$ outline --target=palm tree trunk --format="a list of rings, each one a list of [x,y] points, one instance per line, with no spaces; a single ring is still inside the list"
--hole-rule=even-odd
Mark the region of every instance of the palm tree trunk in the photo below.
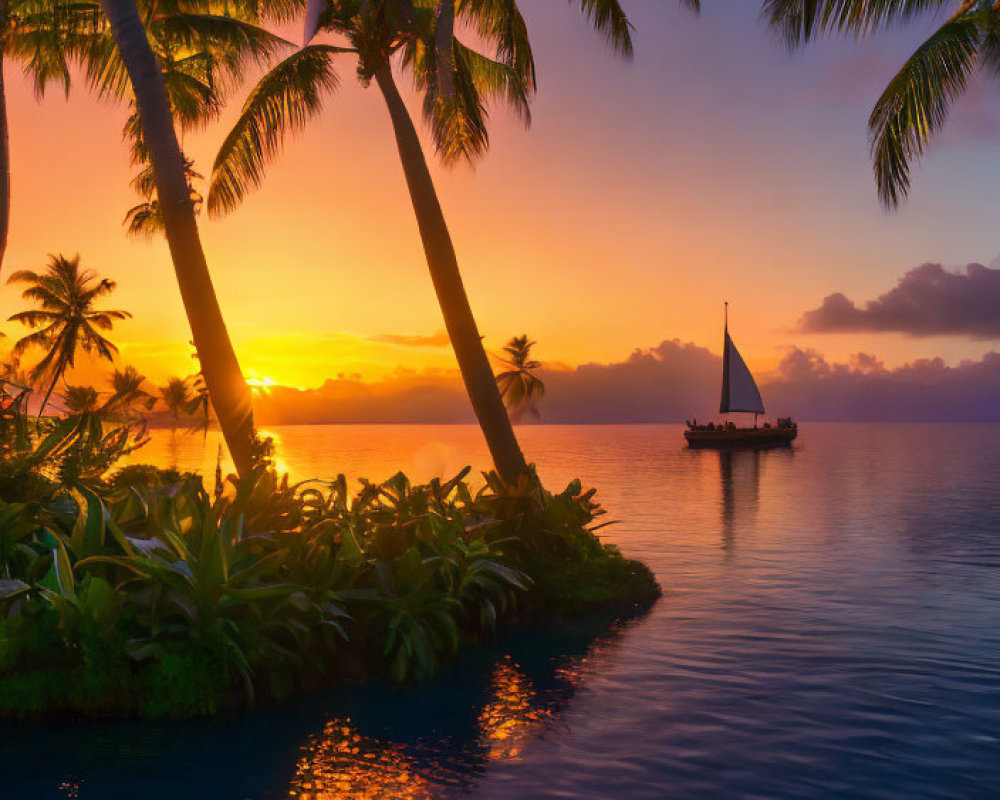
[[[6,96],[3,74],[4,60],[4,52],[0,46],[0,269],[2,267],[8,239],[10,212],[10,160]],[[0,3],[0,12],[5,18],[7,10],[7,3]]]
[[[374,75],[387,104],[394,129],[397,145],[433,283],[442,311],[445,323],[471,403],[484,434],[496,468],[505,481],[512,483],[528,470],[502,399],[465,291],[454,248],[422,149],[418,135],[392,77],[391,66],[387,64]]]
[[[227,444],[239,474],[244,475],[251,469],[254,432],[251,394],[242,374],[220,310],[200,239],[181,152],[161,71],[150,46],[134,0],[100,0],[101,7],[110,24],[119,53],[130,78],[142,126],[143,140],[149,152],[166,234],[180,290],[209,393]]]
[[[36,419],[40,419],[43,415],[44,410],[47,405],[49,400],[60,377],[60,373],[57,371],[44,396]]]

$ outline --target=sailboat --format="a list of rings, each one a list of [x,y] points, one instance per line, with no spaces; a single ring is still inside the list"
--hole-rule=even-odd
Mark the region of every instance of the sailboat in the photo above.
[[[765,413],[763,402],[758,388],[752,374],[737,350],[728,331],[728,302],[725,310],[722,389],[719,413],[746,412],[754,414],[754,427],[739,427],[731,421],[701,425],[689,420],[684,435],[691,448],[721,448],[764,447],[790,444],[797,437],[797,424],[789,417],[779,418],[774,425],[766,422],[758,427],[758,416]]]

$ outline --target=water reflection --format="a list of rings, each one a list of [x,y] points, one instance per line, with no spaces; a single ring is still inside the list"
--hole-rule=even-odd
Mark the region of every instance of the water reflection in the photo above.
[[[412,759],[406,757],[403,746],[360,735],[349,719],[329,721],[319,736],[313,738],[306,746],[304,756],[299,762],[289,790],[289,797],[311,800],[427,800],[433,796],[431,783],[420,776]]]
[[[576,690],[590,673],[597,656],[604,657],[615,647],[627,622],[608,627],[580,653],[537,661],[539,653],[523,652],[525,667],[508,652],[495,659],[473,729],[464,737],[444,736],[436,741],[418,740],[398,741],[361,732],[364,722],[347,717],[331,719],[305,744],[287,795],[300,800],[434,800],[470,792],[492,762],[518,761],[528,743],[555,725]],[[378,722],[369,718],[368,725]]]
[[[741,451],[718,451],[721,492],[721,518],[722,548],[729,554],[733,551],[739,529],[753,524],[758,509],[762,462],[768,452],[763,450]]]

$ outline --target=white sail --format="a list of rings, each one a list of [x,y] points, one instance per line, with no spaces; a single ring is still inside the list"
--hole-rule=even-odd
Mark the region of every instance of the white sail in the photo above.
[[[745,412],[764,413],[763,403],[757,386],[753,377],[732,341],[727,329],[724,338],[723,379],[722,396],[720,406],[720,413],[737,412]]]

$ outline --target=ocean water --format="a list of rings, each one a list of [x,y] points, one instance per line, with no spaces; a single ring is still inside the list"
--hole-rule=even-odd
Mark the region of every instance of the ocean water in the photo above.
[[[547,484],[556,487],[577,476],[594,486],[617,524],[603,530],[605,538],[654,568],[665,595],[647,616],[617,626],[594,620],[511,635],[466,652],[433,683],[404,693],[379,685],[348,687],[243,715],[170,723],[90,721],[0,725],[0,798],[252,800],[370,798],[882,798],[892,800],[1000,798],[1000,425],[930,424],[870,425],[806,424],[793,449],[725,454],[684,449],[680,426],[524,427],[520,439]],[[485,449],[474,427],[329,426],[273,429],[278,463],[297,479],[337,473],[382,480],[401,467],[417,480],[487,463]],[[214,472],[218,437],[160,434],[139,459]]]

